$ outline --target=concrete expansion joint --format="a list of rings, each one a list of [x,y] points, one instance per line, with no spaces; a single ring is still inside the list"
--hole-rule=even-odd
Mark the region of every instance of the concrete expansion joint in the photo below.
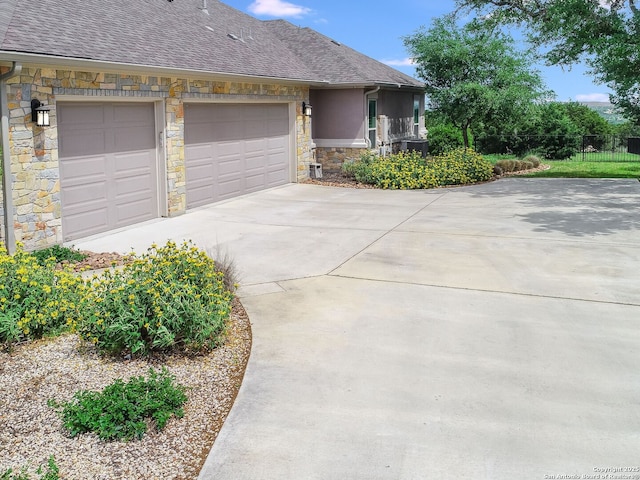
[[[635,307],[640,307],[640,303],[610,301],[572,297],[566,297],[550,295],[535,294],[523,292],[514,292],[499,290],[474,288],[453,286],[393,280],[362,277],[330,273],[326,276],[353,280],[368,281],[378,283],[388,283],[393,284],[415,286],[473,292],[492,293],[513,296],[559,300],[608,305],[613,305]]]
[[[500,235],[477,233],[461,233],[437,231],[420,230],[404,229],[400,230],[396,227],[397,230],[403,233],[437,236],[447,236],[465,238],[487,238],[496,239],[519,240],[530,240],[539,243],[543,242],[554,243],[568,243],[573,245],[578,244],[592,244],[618,246],[632,247],[640,247],[640,242],[636,243],[626,242],[603,242],[596,238],[590,238],[580,239],[572,238],[568,239],[564,238],[542,238],[534,236],[520,235]]]

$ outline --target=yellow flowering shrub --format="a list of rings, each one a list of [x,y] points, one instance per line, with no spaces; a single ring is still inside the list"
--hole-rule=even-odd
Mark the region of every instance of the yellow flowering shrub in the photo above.
[[[22,245],[18,245],[15,255],[9,255],[5,247],[0,244],[0,344],[8,344],[22,340],[39,338],[45,335],[51,335],[74,326],[79,303],[84,287],[82,279],[68,270],[55,270],[55,259],[49,258],[41,266],[35,256],[23,250]]]
[[[418,152],[402,152],[384,157],[371,154],[364,154],[359,161],[343,164],[343,170],[346,175],[351,176],[360,182],[372,184],[384,189],[426,189],[449,185],[469,184],[490,179],[493,174],[493,166],[479,154],[471,150],[457,149],[431,159],[422,158]]]
[[[120,269],[110,271],[89,280],[87,292],[83,297],[78,333],[86,340],[94,344],[101,350],[114,354],[129,353],[135,355],[143,355],[153,351],[179,350],[184,351],[196,351],[215,347],[222,341],[226,320],[230,314],[232,295],[224,286],[224,275],[216,270],[215,261],[188,241],[179,246],[169,241],[164,247],[154,245],[144,254],[134,258],[132,262]]]

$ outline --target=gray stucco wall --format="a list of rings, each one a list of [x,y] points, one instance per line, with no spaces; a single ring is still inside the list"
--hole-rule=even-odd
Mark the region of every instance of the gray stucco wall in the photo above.
[[[310,92],[310,102],[313,107],[312,134],[312,139],[332,139],[361,140],[365,137],[364,128],[364,89],[326,90],[311,90]]]
[[[389,118],[390,134],[393,139],[408,138],[413,137],[414,132],[413,127],[413,105],[415,92],[381,90],[378,94],[378,115],[385,115]]]

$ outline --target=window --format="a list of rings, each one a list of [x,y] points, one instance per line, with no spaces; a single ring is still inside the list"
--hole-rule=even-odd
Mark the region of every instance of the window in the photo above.
[[[373,99],[370,99],[368,105],[368,138],[370,142],[370,148],[376,148],[377,144],[377,100]]]
[[[420,132],[420,97],[414,97],[413,116],[414,133],[414,137],[419,138]]]

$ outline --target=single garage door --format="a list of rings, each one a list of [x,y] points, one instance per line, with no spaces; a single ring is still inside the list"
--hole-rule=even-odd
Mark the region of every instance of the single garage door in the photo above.
[[[65,241],[129,225],[158,217],[158,198],[154,106],[150,103],[66,103],[58,102],[57,106],[62,213],[62,224]]]
[[[187,199],[187,208],[203,205],[290,182],[289,127],[287,104],[186,104],[185,109],[185,151]]]

